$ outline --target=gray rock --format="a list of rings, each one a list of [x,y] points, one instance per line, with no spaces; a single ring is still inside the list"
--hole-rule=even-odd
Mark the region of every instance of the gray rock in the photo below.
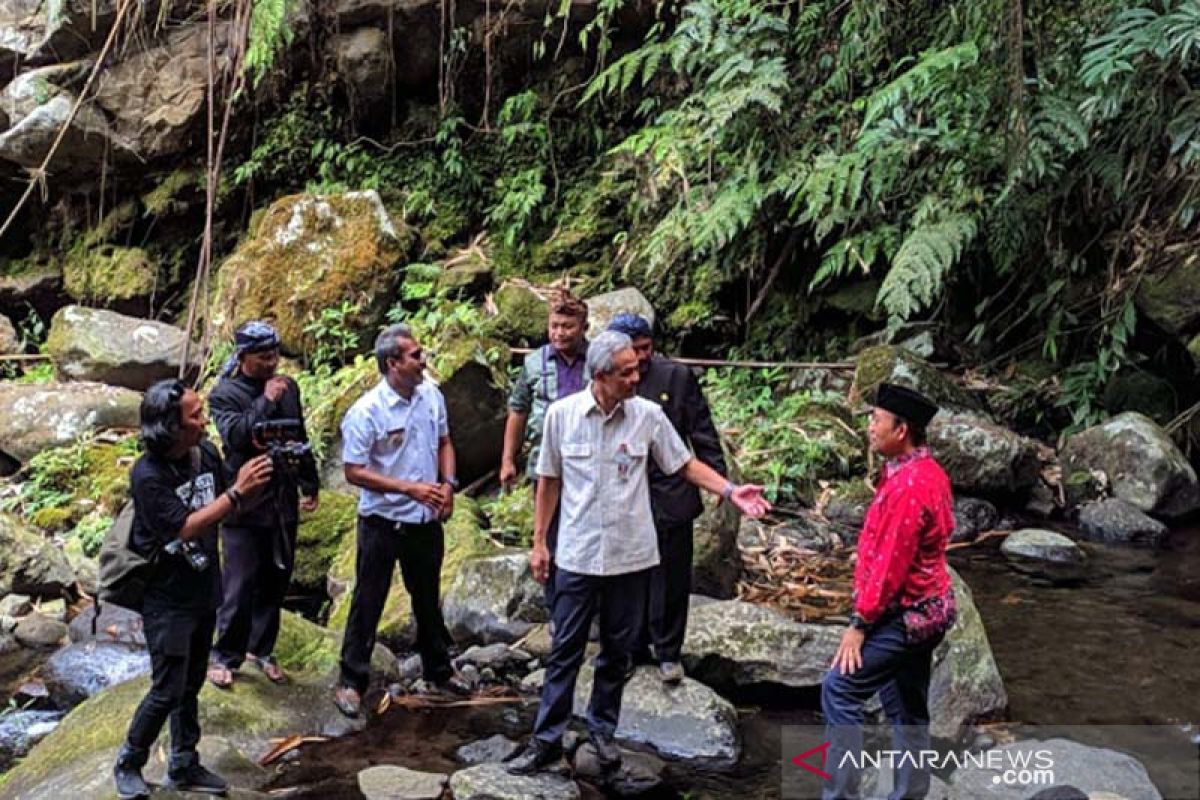
[[[141,395],[128,389],[112,387],[101,384],[80,382],[76,383],[23,384],[0,383],[0,440],[0,451],[11,461],[22,463],[44,449],[72,443],[85,434],[107,428],[137,429]]]
[[[978,414],[943,410],[934,417],[928,428],[929,447],[950,478],[955,489],[969,494],[1000,495],[1022,493],[1032,488],[1039,479],[1039,466],[1037,442],[1016,434]]]
[[[359,789],[367,800],[439,800],[449,779],[448,774],[421,772],[394,765],[378,765],[360,771],[357,776]]]
[[[401,681],[411,682],[420,678],[422,674],[423,668],[419,654],[413,654],[401,660],[398,666]]]
[[[368,109],[389,96],[390,82],[390,59],[391,49],[385,31],[374,27],[367,27],[333,37],[331,46],[339,77],[347,89],[353,106],[363,110]]]
[[[449,786],[454,800],[578,800],[581,796],[578,786],[568,778],[548,772],[543,772],[530,776],[515,776],[508,774],[503,765],[487,763],[460,770],[452,775]]]
[[[1080,530],[1085,538],[1098,541],[1154,546],[1159,545],[1170,531],[1165,524],[1150,517],[1131,504],[1116,498],[1108,499],[1086,504],[1080,510],[1079,518]]]
[[[15,637],[24,647],[44,649],[58,646],[67,636],[67,626],[61,622],[47,618],[35,612],[20,620],[14,631]]]
[[[573,765],[577,776],[596,783],[618,797],[630,797],[645,794],[659,789],[663,783],[663,776],[666,766],[662,760],[648,754],[621,749],[621,762],[615,773],[602,767],[592,744],[588,742],[581,745],[575,753]]]
[[[622,313],[630,313],[637,314],[645,318],[653,325],[655,321],[655,313],[652,305],[638,289],[631,286],[587,298],[586,302],[588,309],[588,337],[593,337],[604,330],[614,317]]]
[[[737,582],[741,571],[741,559],[738,547],[738,539],[742,516],[728,503],[717,503],[716,499],[706,493],[701,493],[705,509],[693,526],[692,590],[697,593],[724,599],[731,598],[735,595]]]
[[[664,686],[655,668],[639,667],[626,685],[616,737],[623,742],[647,745],[664,757],[697,762],[716,767],[733,765],[741,752],[735,711],[732,705],[703,684],[688,677],[676,686]],[[585,718],[592,687],[593,669],[589,663],[580,670],[574,701],[574,715]]]
[[[20,337],[8,316],[0,315],[0,355],[6,355],[19,353],[22,349],[22,345]]]
[[[541,693],[545,682],[545,668],[539,668],[531,672],[522,679],[520,683],[520,687],[521,691],[532,694]]]
[[[770,684],[795,688],[817,686],[823,680],[841,637],[841,628],[834,626],[799,623],[770,608],[737,600],[727,600],[690,607],[686,637],[683,646],[683,659],[688,676],[720,690],[763,684]]]
[[[71,644],[55,652],[43,667],[42,673],[53,700],[59,707],[71,707],[109,687],[150,673],[150,661],[148,653],[143,649],[114,643],[88,642]]]
[[[13,617],[20,617],[24,616],[32,611],[32,604],[29,596],[21,594],[10,594],[0,599],[0,616]]]
[[[470,560],[463,564],[454,581],[443,597],[443,613],[447,625],[456,641],[488,643],[516,641],[529,632],[535,624],[547,621],[543,587],[532,578],[527,553],[514,551],[500,555]]]
[[[931,365],[905,349],[891,345],[880,345],[865,349],[857,355],[854,382],[849,397],[852,404],[869,403],[874,397],[880,383],[887,382],[911,387],[921,392],[938,404],[943,409],[939,414],[956,411],[982,411],[981,405],[976,399]]]
[[[14,592],[45,597],[58,597],[73,587],[75,582],[75,574],[64,554],[36,530],[17,517],[0,513],[0,593]]]
[[[1129,503],[1145,513],[1168,518],[1182,517],[1200,508],[1200,486],[1196,473],[1183,454],[1162,428],[1143,415],[1129,411],[1068,438],[1060,454],[1064,484],[1070,505],[1078,505],[1095,497],[1106,487],[1114,497]]]
[[[447,360],[439,375],[439,387],[444,396],[448,416],[456,421],[450,433],[455,447],[458,477],[464,486],[489,473],[500,462],[506,413],[506,394],[498,388],[493,371],[476,357],[483,353],[490,353],[500,359],[500,363],[507,363],[507,348],[500,342],[489,340],[470,340],[464,342],[455,364]]]
[[[20,645],[12,634],[10,630],[4,629],[0,629],[0,657],[13,653],[20,649]],[[16,622],[14,619],[13,624],[13,628],[15,628]]]
[[[66,622],[66,602],[60,598],[40,602],[37,606],[37,612],[46,617],[61,622]]]
[[[995,506],[988,501],[977,498],[962,496],[955,496],[954,501],[954,511],[955,527],[951,538],[952,542],[969,542],[977,538],[980,534],[994,529],[999,521],[999,513]]]
[[[26,710],[14,711],[0,715],[0,769],[7,768],[13,761],[26,755],[37,742],[53,731],[64,714],[58,711],[46,711]]]
[[[964,725],[978,718],[995,714],[1007,708],[1008,699],[1003,680],[990,647],[983,621],[974,603],[969,587],[952,568],[950,573],[954,588],[957,611],[957,621],[934,652],[929,697],[932,735],[942,738],[957,738]]]
[[[494,670],[506,670],[522,666],[532,659],[530,654],[506,644],[498,642],[490,645],[482,646],[477,645],[470,647],[455,660],[458,665],[472,664],[481,669],[490,668]]]
[[[122,644],[133,647],[146,647],[142,616],[136,612],[108,603],[103,605],[99,618],[96,618],[96,606],[89,605],[69,622],[69,635],[72,642],[82,643],[91,641]]]
[[[478,686],[481,680],[481,675],[477,667],[472,664],[464,664],[459,669],[460,674],[465,681],[472,687]]]
[[[456,751],[456,757],[460,762],[470,765],[485,763],[500,763],[520,749],[521,744],[501,734],[496,734],[487,738],[461,746]]]
[[[143,391],[156,381],[178,375],[186,335],[181,329],[163,323],[127,316],[106,310],[71,305],[60,309],[53,318],[46,346],[61,379],[77,381],[91,381]],[[198,368],[198,348],[193,348],[191,373]]]
[[[1040,750],[1048,751],[1053,764],[1052,771],[1055,784],[1075,787],[1089,794],[1104,792],[1122,797],[1143,800],[1157,800],[1161,795],[1149,777],[1144,766],[1137,759],[1118,751],[1082,745],[1065,739],[1021,741],[996,747],[993,751],[1014,755],[1004,757],[1004,763],[1012,763],[1008,759],[1027,758],[1036,765],[1035,754]],[[1000,771],[972,766],[956,770],[951,776],[950,785],[953,796],[963,799],[985,797],[995,800],[1023,800],[1046,786],[1033,784],[1021,786],[997,781]]]
[[[1001,552],[1011,560],[1027,560],[1042,561],[1058,564],[1080,564],[1086,561],[1086,554],[1077,544],[1064,535],[1048,530],[1026,528],[1014,532],[1008,535],[1001,547]]]

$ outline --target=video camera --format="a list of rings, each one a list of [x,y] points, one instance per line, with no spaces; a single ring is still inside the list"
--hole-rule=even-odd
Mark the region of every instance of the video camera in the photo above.
[[[300,419],[274,419],[255,423],[252,430],[252,438],[255,445],[269,455],[276,470],[294,475],[298,473],[302,465],[313,461],[312,445],[303,439],[303,429]]]

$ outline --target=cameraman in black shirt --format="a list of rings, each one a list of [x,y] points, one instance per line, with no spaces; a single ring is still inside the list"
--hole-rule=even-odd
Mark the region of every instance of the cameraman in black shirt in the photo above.
[[[281,683],[286,677],[272,655],[279,630],[281,608],[292,575],[299,509],[314,511],[318,505],[318,475],[311,453],[305,458],[276,464],[271,483],[255,502],[248,503],[224,522],[221,533],[224,551],[223,578],[224,599],[219,612],[214,658],[207,678],[218,688],[228,688],[244,659],[250,658],[272,682]],[[297,438],[307,444],[299,389],[292,378],[277,374],[280,342],[275,329],[265,322],[252,321],[240,326],[235,335],[236,352],[225,367],[223,378],[209,395],[210,411],[223,441],[227,472],[231,474],[245,462],[265,453],[269,444],[262,439],[263,422],[293,419]]]
[[[126,800],[150,795],[140,772],[165,722],[170,719],[171,751],[168,768],[168,785],[178,790],[225,794],[227,782],[201,766],[195,749],[200,737],[197,696],[203,683],[221,590],[216,525],[242,503],[253,500],[269,482],[273,466],[267,457],[252,459],[240,467],[232,488],[227,489],[220,458],[214,447],[203,439],[207,422],[200,397],[180,381],[166,379],[148,388],[140,408],[141,438],[146,452],[132,467],[131,484],[134,513],[129,546],[149,561],[143,605],[144,631],[152,667],[152,686],[136,711],[113,772],[119,797]]]

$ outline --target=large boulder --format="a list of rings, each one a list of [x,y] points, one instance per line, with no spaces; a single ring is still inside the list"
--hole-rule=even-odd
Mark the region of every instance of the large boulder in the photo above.
[[[449,781],[450,794],[456,800],[577,800],[582,796],[577,785],[571,779],[549,772],[541,772],[526,776],[510,775],[503,764],[485,763],[454,772]]]
[[[72,643],[55,652],[42,668],[42,675],[54,703],[60,708],[69,708],[109,687],[150,673],[150,658],[144,648],[104,642],[91,641],[82,643]]]
[[[537,624],[548,620],[543,587],[533,579],[527,552],[514,551],[497,555],[471,559],[463,563],[455,579],[443,596],[443,611],[447,626],[455,640],[461,644],[472,643],[513,642],[521,638]]]
[[[881,345],[863,350],[856,358],[856,367],[850,397],[852,403],[868,403],[872,401],[880,384],[885,382],[907,386],[921,392],[945,410],[980,411],[982,406],[975,398],[929,364],[902,347],[889,345]]]
[[[501,460],[504,428],[507,410],[506,393],[501,389],[503,365],[507,365],[510,359],[507,346],[497,340],[447,337],[443,342],[428,343],[438,350],[430,369],[436,374],[445,399],[450,425],[450,435],[455,447],[458,477],[464,486],[495,469]]]
[[[413,235],[393,221],[375,190],[323,196],[303,194],[279,198],[257,219],[244,241],[219,269],[213,310],[220,336],[228,337],[241,322],[259,317],[273,320],[286,352],[313,353],[319,339],[309,326],[330,309],[347,309],[336,324],[359,337],[371,337],[397,290],[397,264],[410,251]]]
[[[255,763],[275,746],[271,739],[305,735],[334,737],[361,730],[366,722],[344,718],[329,699],[338,677],[339,638],[335,634],[285,611],[275,654],[291,679],[286,685],[277,686],[256,670],[243,671],[232,690],[221,690],[205,685],[199,703],[204,736],[200,746],[201,760],[231,781],[236,790],[243,793],[264,788],[272,776]],[[149,688],[149,678],[143,677],[108,688],[76,707],[50,735],[36,746],[27,758],[0,779],[0,795],[7,797],[108,797],[112,790],[111,765],[137,705]],[[162,747],[152,748],[152,760],[146,774],[150,781],[162,781],[167,734],[164,730]],[[395,658],[378,646],[371,660],[374,668],[395,677]]]
[[[994,529],[1000,521],[999,510],[991,503],[982,499],[964,496],[955,496],[953,510],[955,525],[951,538],[953,543],[973,541],[981,534]]]
[[[1028,492],[1039,480],[1038,446],[1035,441],[1018,435],[977,414],[948,411],[937,413],[929,425],[928,434],[930,449],[946,472],[956,490],[971,494],[992,495],[1010,495]]]
[[[66,292],[70,297],[82,303],[127,308],[144,306],[144,300],[153,293],[158,283],[158,266],[143,248],[120,246],[108,242],[94,245],[76,245],[63,260],[63,281]]]
[[[1108,498],[1087,504],[1080,509],[1079,519],[1080,533],[1087,539],[1106,542],[1152,546],[1160,545],[1170,531],[1165,524],[1149,516],[1131,504],[1116,498]]]
[[[985,798],[992,800],[1027,800],[1050,788],[1044,781],[1047,776],[1035,774],[1040,770],[1051,773],[1053,786],[1074,787],[1082,797],[1127,798],[1142,800],[1157,800],[1161,795],[1142,764],[1135,758],[1123,752],[1080,744],[1066,739],[1054,738],[1043,740],[1024,740],[998,746],[987,752],[997,754],[989,757],[985,765],[965,764],[950,776],[951,798]],[[1028,774],[1027,783],[1012,782],[1022,773]],[[1050,767],[1038,766],[1049,761]],[[1064,792],[1061,797],[1073,796]]]
[[[72,119],[72,109],[76,102],[76,95],[65,87],[91,67],[85,61],[36,69],[18,76],[0,91],[0,104],[7,129],[0,132],[0,157],[27,169],[38,168],[65,124],[66,131],[49,170],[56,174],[65,174],[75,177],[89,177],[110,161],[124,161],[132,155],[128,142],[114,131],[102,113],[90,104],[83,104]]]
[[[954,626],[934,651],[929,697],[930,729],[934,737],[956,739],[965,725],[974,720],[998,714],[1007,707],[1008,698],[1003,681],[991,650],[984,625],[968,586],[952,568],[950,572],[956,598],[957,618]]]
[[[13,592],[29,595],[52,597],[59,597],[74,586],[75,574],[64,554],[48,540],[22,520],[9,514],[0,514],[0,596]]]
[[[357,518],[357,497],[347,493],[328,489],[321,492],[319,507],[315,512],[301,512],[298,527],[295,566],[291,581],[293,589],[303,593],[321,594],[326,588],[329,571],[346,541],[355,542]]]
[[[652,305],[637,288],[627,287],[591,297],[586,300],[588,311],[588,336],[593,337],[604,330],[612,319],[621,313],[632,313],[644,317],[653,325],[655,318],[655,313]]]
[[[616,738],[628,743],[646,745],[663,757],[695,762],[714,767],[730,766],[738,760],[741,750],[734,707],[706,686],[688,677],[675,686],[665,685],[655,668],[639,667],[629,680],[624,690]],[[580,670],[574,698],[574,715],[585,718],[592,689],[593,669],[589,663]]]
[[[92,381],[143,391],[158,380],[176,377],[179,373],[186,334],[180,329],[163,323],[126,316],[111,311],[77,306],[67,306],[57,312],[52,321],[45,348],[63,380]],[[188,372],[194,375],[199,366],[198,347],[192,349],[191,366]]]
[[[1012,566],[1019,571],[1052,580],[1072,582],[1080,579],[1086,575],[1087,555],[1083,549],[1068,537],[1053,531],[1030,528],[1015,531],[1007,536],[1001,546],[1001,552]]]
[[[1136,300],[1139,311],[1162,328],[1184,341],[1189,336],[1200,332],[1200,262],[1190,256],[1158,272],[1146,275],[1137,285]]]
[[[515,345],[520,344],[530,345],[545,340],[548,322],[548,302],[544,296],[525,282],[510,281],[501,285],[493,297],[495,314],[490,323],[493,334],[504,342]]]
[[[1060,454],[1063,477],[1069,503],[1077,505],[1107,490],[1114,496],[1151,515],[1168,518],[1183,517],[1200,509],[1200,487],[1195,470],[1164,430],[1144,415],[1129,411],[1068,438]]]
[[[139,423],[140,394],[127,389],[87,382],[27,384],[0,383],[0,469],[0,473],[9,474],[34,455],[48,448],[73,443],[84,434],[108,428],[135,429]]]
[[[445,553],[441,574],[441,587],[452,586],[463,566],[479,556],[494,553],[494,547],[481,530],[477,507],[474,501],[464,496],[457,496],[453,516],[445,524]],[[333,599],[329,622],[330,628],[339,632],[345,629],[353,587],[356,549],[356,537],[345,537],[330,570],[329,581],[329,594]],[[378,629],[379,638],[386,643],[406,643],[413,633],[410,599],[396,568]]]
[[[737,600],[691,604],[689,611],[686,637],[683,646],[683,659],[688,675],[721,691],[764,684],[794,688],[820,686],[840,640],[842,631],[838,627],[797,622],[770,608]]]

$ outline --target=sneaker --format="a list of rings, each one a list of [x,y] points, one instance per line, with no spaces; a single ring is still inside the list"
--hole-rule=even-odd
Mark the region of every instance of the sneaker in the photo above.
[[[193,761],[190,765],[177,771],[169,772],[166,787],[177,791],[202,793],[223,796],[228,793],[228,785],[227,781],[203,766],[197,761]]]
[[[334,690],[333,701],[335,705],[341,713],[350,718],[357,718],[361,712],[361,704],[362,700],[359,692],[350,686],[340,685]]]
[[[660,676],[663,682],[669,684],[678,684],[684,677],[684,671],[681,662],[663,662],[660,666]]]
[[[563,753],[561,744],[547,744],[533,736],[526,747],[507,760],[506,770],[509,774],[518,775],[529,775],[542,770],[560,759]]]
[[[140,768],[126,765],[119,761],[114,768],[114,780],[118,798],[122,800],[136,800],[140,798],[148,798],[150,794],[150,788],[143,778]]]

